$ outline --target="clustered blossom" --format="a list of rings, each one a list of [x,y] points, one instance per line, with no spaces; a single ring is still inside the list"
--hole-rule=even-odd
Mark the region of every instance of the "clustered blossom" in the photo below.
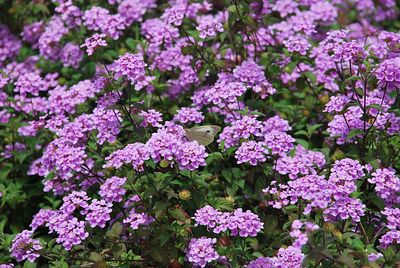
[[[84,44],[81,45],[82,49],[84,47],[86,47],[86,51],[89,56],[93,54],[96,49],[101,46],[105,47],[106,45],[107,47],[107,42],[103,39],[107,36],[104,34],[102,34],[94,33],[91,37],[86,39]]]
[[[328,112],[331,113],[335,112],[337,113],[342,112],[345,107],[350,101],[350,100],[348,97],[341,95],[337,96],[332,96],[329,101],[326,105],[324,111],[324,112]]]
[[[199,19],[199,24],[196,28],[199,32],[199,37],[204,39],[207,38],[211,38],[216,36],[218,32],[223,32],[223,27],[221,23],[215,18],[210,15],[206,16],[204,16],[200,18]]]
[[[180,109],[179,109],[177,114],[174,118],[174,120],[179,122],[183,124],[192,123],[196,123],[196,124],[200,123],[204,120],[204,116],[202,115],[201,111],[199,111],[195,108],[185,107]]]
[[[187,260],[195,266],[205,267],[209,263],[218,259],[220,255],[215,251],[214,246],[218,240],[210,238],[202,237],[200,238],[192,238],[189,243],[187,250],[186,255]]]
[[[275,94],[276,90],[266,78],[261,66],[251,60],[246,60],[241,65],[236,67],[233,71],[233,75],[236,80],[245,84],[253,90],[254,92],[259,93],[261,98],[263,99],[270,95]]]
[[[134,229],[132,230],[136,230],[141,226],[146,226],[150,224],[150,223],[154,221],[154,219],[149,215],[145,212],[140,212],[136,210],[138,209],[132,208],[130,212],[129,213],[128,217],[123,220],[123,223],[129,224],[130,228]]]
[[[122,199],[126,191],[122,186],[126,183],[126,177],[122,178],[114,176],[108,179],[100,186],[100,190],[99,193],[100,195],[105,201],[110,202],[118,202],[122,201]]]
[[[300,249],[308,242],[308,238],[307,235],[312,232],[319,229],[319,226],[310,222],[304,222],[304,223],[299,220],[294,220],[291,227],[292,227],[290,234],[291,237],[296,239],[293,243],[293,247],[295,247]],[[301,230],[304,225],[306,231],[302,232]]]
[[[150,109],[146,111],[141,111],[139,114],[139,116],[143,117],[143,121],[141,124],[141,126],[148,127],[146,126],[159,127],[162,125],[160,124],[162,121],[162,114],[159,112],[153,109]]]
[[[400,201],[396,194],[400,191],[400,178],[395,175],[395,171],[390,169],[378,169],[372,173],[372,177],[368,179],[368,182],[375,185],[375,190],[380,197],[388,203],[399,203]]]
[[[13,239],[12,244],[10,251],[12,256],[16,258],[16,260],[20,262],[20,261],[27,260],[31,262],[33,262],[41,255],[37,252],[42,249],[42,247],[39,242],[39,241],[32,238],[33,232],[34,231],[25,230],[24,231],[16,235],[17,236]]]
[[[115,151],[111,155],[106,157],[106,164],[103,166],[106,168],[113,167],[119,169],[122,165],[127,164],[131,164],[135,170],[139,171],[143,170],[143,165],[146,160],[150,159],[150,154],[148,148],[144,144],[140,143],[136,143],[132,144],[129,144],[123,149]]]
[[[308,41],[304,38],[297,36],[290,36],[288,39],[283,42],[289,52],[297,52],[301,54],[302,55],[306,55],[308,50],[312,47],[311,46]]]
[[[389,245],[394,244],[399,244],[400,242],[400,209],[398,208],[392,208],[386,207],[382,213],[382,214],[386,216],[388,224],[385,226],[390,230],[384,234],[379,240],[380,243],[383,248],[387,248]]]
[[[135,89],[138,90],[149,84],[150,80],[146,75],[145,68],[147,65],[143,60],[143,56],[139,54],[126,53],[119,57],[113,64],[111,69],[115,74],[116,78],[127,77],[131,84],[135,85]]]
[[[178,7],[173,7],[165,10],[163,15],[160,17],[168,24],[170,24],[176,26],[180,26],[185,15],[185,11],[184,8]]]
[[[85,216],[86,215],[85,219],[89,224],[92,228],[99,226],[100,228],[104,228],[106,224],[111,218],[110,214],[112,211],[112,204],[107,202],[104,200],[99,200],[93,199],[89,206],[87,208],[84,212]]]
[[[251,141],[247,141],[249,142],[243,142],[240,146],[235,153],[235,155],[238,164],[247,163],[254,166],[258,165],[258,164],[266,161],[266,158],[267,150],[265,147],[265,143],[261,142]]]
[[[196,224],[194,225],[201,225],[205,226],[210,229],[215,233],[220,233],[229,230],[233,236],[247,237],[250,236],[256,236],[258,232],[260,232],[263,227],[263,223],[262,223],[257,215],[253,213],[248,210],[244,211],[240,208],[236,209],[231,213],[226,212],[222,212],[208,205],[197,210],[194,217]]]

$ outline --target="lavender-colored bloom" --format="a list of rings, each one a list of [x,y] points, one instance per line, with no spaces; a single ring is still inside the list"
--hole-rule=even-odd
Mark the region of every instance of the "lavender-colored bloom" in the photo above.
[[[304,38],[299,36],[290,36],[290,37],[282,43],[285,45],[289,52],[297,52],[301,54],[302,55],[306,55],[308,50],[312,47],[311,46],[307,40],[307,39]]]
[[[37,43],[40,37],[44,31],[45,27],[44,23],[41,21],[37,22],[35,22],[24,26],[24,29],[21,35],[23,40],[31,44],[33,48],[37,48],[38,44]]]
[[[66,250],[70,250],[74,245],[78,245],[85,239],[89,236],[89,233],[85,231],[85,221],[79,221],[77,218],[67,214],[61,213],[57,213],[59,214],[55,216],[50,219],[50,221],[45,225],[49,227],[50,233],[56,232],[58,235],[57,239],[57,243],[61,243]]]
[[[218,253],[215,251],[214,246],[216,243],[216,239],[214,239],[204,237],[199,238],[192,238],[189,243],[187,250],[186,255],[187,260],[195,266],[205,267],[209,263],[218,259],[219,257]]]
[[[344,108],[350,101],[351,100],[347,97],[343,95],[338,95],[340,96],[332,96],[329,101],[326,105],[324,111],[325,112],[333,113],[334,112],[342,112]]]
[[[159,127],[161,126],[160,122],[162,122],[162,114],[159,112],[153,109],[149,109],[148,111],[141,111],[138,115],[143,117],[143,121],[141,124],[141,126],[147,127],[148,126]]]
[[[249,87],[251,87],[254,92],[259,93],[262,99],[266,98],[266,97],[275,93],[276,89],[272,87],[272,85],[267,80],[261,66],[251,60],[245,60],[240,66],[236,67],[233,71],[233,75],[236,81],[242,82]]]
[[[199,24],[196,28],[199,32],[199,37],[203,39],[210,37],[211,38],[216,36],[218,32],[223,32],[223,27],[222,25],[217,19],[210,15],[206,15],[208,16],[203,16],[198,18]]]
[[[108,179],[100,186],[100,190],[99,193],[100,195],[105,201],[110,202],[121,202],[123,197],[126,192],[126,190],[122,187],[125,183],[126,182],[126,178],[125,177],[121,178],[115,176]]]
[[[333,53],[332,57],[334,61],[339,62],[346,62],[350,61],[355,62],[362,61],[366,56],[366,54],[363,47],[354,40],[351,42],[347,42],[341,45],[336,46],[333,50],[334,53]]]
[[[201,123],[204,119],[204,117],[202,113],[195,108],[186,107],[182,107],[184,108],[179,109],[177,115],[175,115],[174,120],[174,121],[178,121],[183,124],[192,123]]]
[[[85,220],[89,223],[92,228],[99,226],[100,228],[104,228],[107,222],[111,220],[110,214],[112,211],[112,203],[110,203],[104,200],[101,200],[93,199],[89,206],[86,209],[83,214],[86,215]]]
[[[260,257],[255,260],[252,261],[248,264],[247,264],[246,268],[273,268],[275,267],[273,261],[272,262],[271,258],[265,257]]]
[[[400,190],[400,179],[395,175],[395,171],[390,169],[378,169],[372,174],[372,178],[369,178],[368,181],[370,183],[375,184],[375,190],[379,196],[383,199],[388,202],[398,202],[397,194]]]
[[[194,218],[196,222],[194,226],[201,225],[206,226],[207,228],[212,230],[216,234],[229,230],[232,236],[238,236],[242,237],[255,236],[262,230],[263,224],[257,215],[248,210],[244,211],[240,208],[237,209],[230,213],[228,212],[222,212],[208,205],[197,210]]]
[[[18,262],[25,261],[23,260],[28,260],[29,262],[33,262],[41,255],[38,253],[42,248],[38,240],[37,240],[32,239],[32,237],[33,231],[25,230],[23,232],[16,235],[12,242],[12,245],[10,251],[12,256],[15,257]]]
[[[61,57],[60,59],[63,64],[68,67],[69,66],[76,69],[78,68],[81,61],[83,57],[83,52],[81,51],[79,46],[72,43],[68,43],[62,48],[61,53]]]
[[[129,224],[130,227],[134,230],[138,229],[141,226],[146,226],[150,224],[154,220],[151,216],[144,212],[139,212],[134,208],[132,208],[127,218],[123,220],[123,223]]]
[[[271,258],[274,264],[274,267],[280,268],[284,268],[288,267],[293,268],[301,268],[302,266],[302,262],[304,258],[304,254],[301,251],[301,250],[292,246],[287,247],[289,248],[280,248],[276,257]]]
[[[325,220],[330,221],[346,220],[350,218],[355,222],[360,222],[360,217],[364,216],[365,212],[365,205],[358,199],[353,198],[345,196],[336,197],[334,202],[324,211],[324,216]]]
[[[100,22],[100,26],[102,33],[106,35],[114,40],[118,40],[119,38],[122,34],[123,30],[127,27],[127,23],[124,17],[123,17],[119,14],[115,14],[113,15],[109,15],[104,17]]]
[[[103,38],[107,37],[105,36],[107,35],[103,34],[94,33],[91,37],[86,39],[84,44],[81,45],[81,47],[86,47],[86,51],[89,56],[93,54],[96,49],[101,46],[107,46],[107,43]]]
[[[84,12],[83,19],[83,23],[89,30],[93,30],[96,31],[101,29],[101,23],[104,18],[108,16],[109,16],[109,10],[106,9],[101,7],[94,6]]]
[[[115,151],[110,156],[106,157],[106,163],[104,166],[105,168],[112,167],[116,168],[116,169],[120,168],[124,164],[132,164],[133,168],[138,171],[142,171],[143,169],[144,162],[150,158],[150,151],[147,146],[141,143],[136,143],[132,144],[128,144],[124,149]]]
[[[30,225],[30,226],[33,232],[34,231],[39,227],[45,225],[54,215],[55,217],[56,212],[55,210],[45,209],[40,209],[38,213],[34,216]]]
[[[157,6],[154,0],[122,0],[118,6],[118,13],[126,20],[127,24],[130,24],[134,22],[141,22],[145,14],[149,9],[154,8]]]
[[[60,212],[61,211],[66,214],[72,214],[76,209],[77,211],[78,208],[86,210],[89,205],[88,203],[90,199],[89,199],[86,192],[82,191],[76,192],[78,191],[75,191],[63,198],[63,204],[60,208]]]
[[[180,169],[183,170],[197,170],[201,166],[205,166],[206,164],[205,159],[208,155],[205,150],[205,146],[201,145],[196,141],[191,141],[193,142],[189,142],[181,143],[178,147],[175,153],[176,155],[176,160]]]
[[[374,262],[383,257],[384,257],[382,253],[372,253],[368,255],[368,261],[373,262]]]
[[[267,148],[266,150],[265,145],[265,143],[263,142],[249,141],[247,142],[243,142],[240,146],[235,153],[235,157],[237,160],[237,164],[248,163],[254,166],[258,165],[258,164],[266,161]]]
[[[13,59],[18,53],[22,45],[20,41],[14,36],[8,28],[7,26],[0,24],[0,34],[1,38],[0,47],[0,67],[3,67],[4,63],[9,59]]]
[[[111,70],[114,72],[117,79],[121,77],[127,77],[131,84],[135,86],[135,90],[139,90],[150,83],[147,77],[146,78],[145,68],[147,65],[143,60],[143,56],[140,54],[136,54],[126,53],[118,58],[113,64]]]
[[[269,149],[271,154],[274,155],[283,155],[287,152],[293,148],[293,144],[296,140],[289,135],[284,132],[274,131],[272,131],[264,135],[264,139],[265,147]]]
[[[164,23],[170,24],[174,26],[180,26],[182,23],[183,19],[185,15],[185,9],[182,7],[173,7],[165,10],[163,15],[160,17],[166,22]]]

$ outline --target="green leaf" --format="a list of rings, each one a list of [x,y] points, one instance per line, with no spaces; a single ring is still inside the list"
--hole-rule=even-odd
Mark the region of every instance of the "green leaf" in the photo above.
[[[222,198],[215,198],[210,201],[210,205],[215,208],[220,210],[231,211],[233,210],[233,202],[226,200],[228,199]]]
[[[170,213],[173,218],[177,220],[184,221],[186,220],[186,216],[181,209],[175,209]]]
[[[349,140],[355,137],[356,136],[364,133],[363,130],[359,129],[352,129],[348,134],[346,137],[346,140]]]
[[[110,230],[106,232],[106,236],[112,239],[117,239],[121,235],[123,228],[122,224],[119,222],[115,222],[112,226]]]

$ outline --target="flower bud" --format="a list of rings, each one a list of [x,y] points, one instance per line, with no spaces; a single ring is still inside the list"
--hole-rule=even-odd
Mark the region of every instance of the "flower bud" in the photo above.
[[[191,198],[191,192],[187,190],[183,190],[179,192],[178,195],[181,200],[190,200]]]

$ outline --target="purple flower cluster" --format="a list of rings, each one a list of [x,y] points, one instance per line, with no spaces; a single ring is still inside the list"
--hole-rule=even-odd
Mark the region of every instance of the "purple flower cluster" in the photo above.
[[[141,126],[148,127],[146,126],[159,127],[162,125],[160,124],[162,121],[162,114],[159,112],[153,109],[149,109],[148,111],[141,111],[139,114],[139,116],[143,117],[143,121],[141,124]]]
[[[197,123],[201,123],[204,119],[204,117],[202,113],[195,108],[186,107],[182,107],[184,108],[179,109],[177,113],[174,118],[174,121],[177,121],[183,124],[194,123],[199,124]]]
[[[395,171],[391,169],[378,169],[372,173],[372,177],[368,179],[368,182],[375,185],[375,191],[377,192],[378,196],[382,198],[387,204],[394,203],[396,204],[400,202],[399,197],[398,199],[397,194],[400,190],[400,178],[395,175]]]
[[[197,210],[194,218],[196,222],[195,225],[201,225],[205,226],[210,229],[215,233],[220,233],[229,230],[232,236],[236,236],[245,237],[252,236],[256,236],[258,232],[260,232],[263,227],[263,223],[262,223],[257,215],[253,213],[248,210],[244,211],[240,208],[236,209],[231,213],[226,212],[222,212],[208,205]]]
[[[96,49],[101,46],[105,47],[106,45],[107,47],[107,42],[103,39],[107,36],[104,34],[102,34],[94,33],[92,36],[86,39],[84,44],[81,45],[82,49],[84,47],[86,47],[86,51],[89,56],[93,54]]]
[[[308,234],[309,234],[314,231],[319,229],[319,226],[310,222],[304,222],[304,223],[299,220],[294,220],[292,224],[291,228],[290,236],[296,240],[293,243],[293,247],[295,247],[301,249],[308,241]],[[304,226],[305,230],[303,233],[301,230]]]
[[[205,267],[209,263],[216,260],[221,256],[215,251],[214,246],[216,243],[216,239],[202,237],[200,238],[192,238],[189,243],[187,250],[186,255],[187,260],[195,266]]]
[[[129,224],[130,228],[131,228],[134,230],[140,229],[138,228],[141,226],[146,226],[150,224],[150,223],[154,221],[154,219],[149,215],[145,212],[140,212],[136,210],[138,209],[132,208],[130,212],[129,213],[128,217],[123,220],[123,223]]]
[[[16,258],[16,260],[20,262],[20,261],[27,260],[31,262],[33,262],[40,256],[39,252],[42,248],[38,240],[34,240],[32,237],[33,233],[33,231],[25,230],[24,231],[16,235],[12,242],[12,245],[10,251],[12,256]]]
[[[131,164],[136,171],[142,171],[143,169],[144,162],[150,158],[150,154],[148,148],[144,144],[140,143],[136,143],[132,144],[128,144],[124,149],[113,152],[110,156],[106,157],[106,164],[103,166],[106,168],[113,167],[119,169],[124,164]]]
[[[99,193],[102,198],[106,201],[111,203],[112,202],[121,202],[126,192],[126,191],[123,187],[126,181],[125,177],[121,178],[115,176],[108,179],[100,186],[100,189]]]
[[[138,90],[148,85],[151,80],[146,75],[145,68],[147,65],[143,60],[143,56],[139,54],[126,53],[118,58],[113,64],[111,70],[114,72],[117,79],[121,77],[127,77],[131,84],[135,85],[135,89]]]
[[[386,207],[382,213],[382,214],[386,216],[388,222],[386,227],[390,230],[384,234],[379,240],[380,243],[383,248],[387,248],[390,245],[395,243],[398,244],[400,243],[400,209],[398,208],[392,208]]]

